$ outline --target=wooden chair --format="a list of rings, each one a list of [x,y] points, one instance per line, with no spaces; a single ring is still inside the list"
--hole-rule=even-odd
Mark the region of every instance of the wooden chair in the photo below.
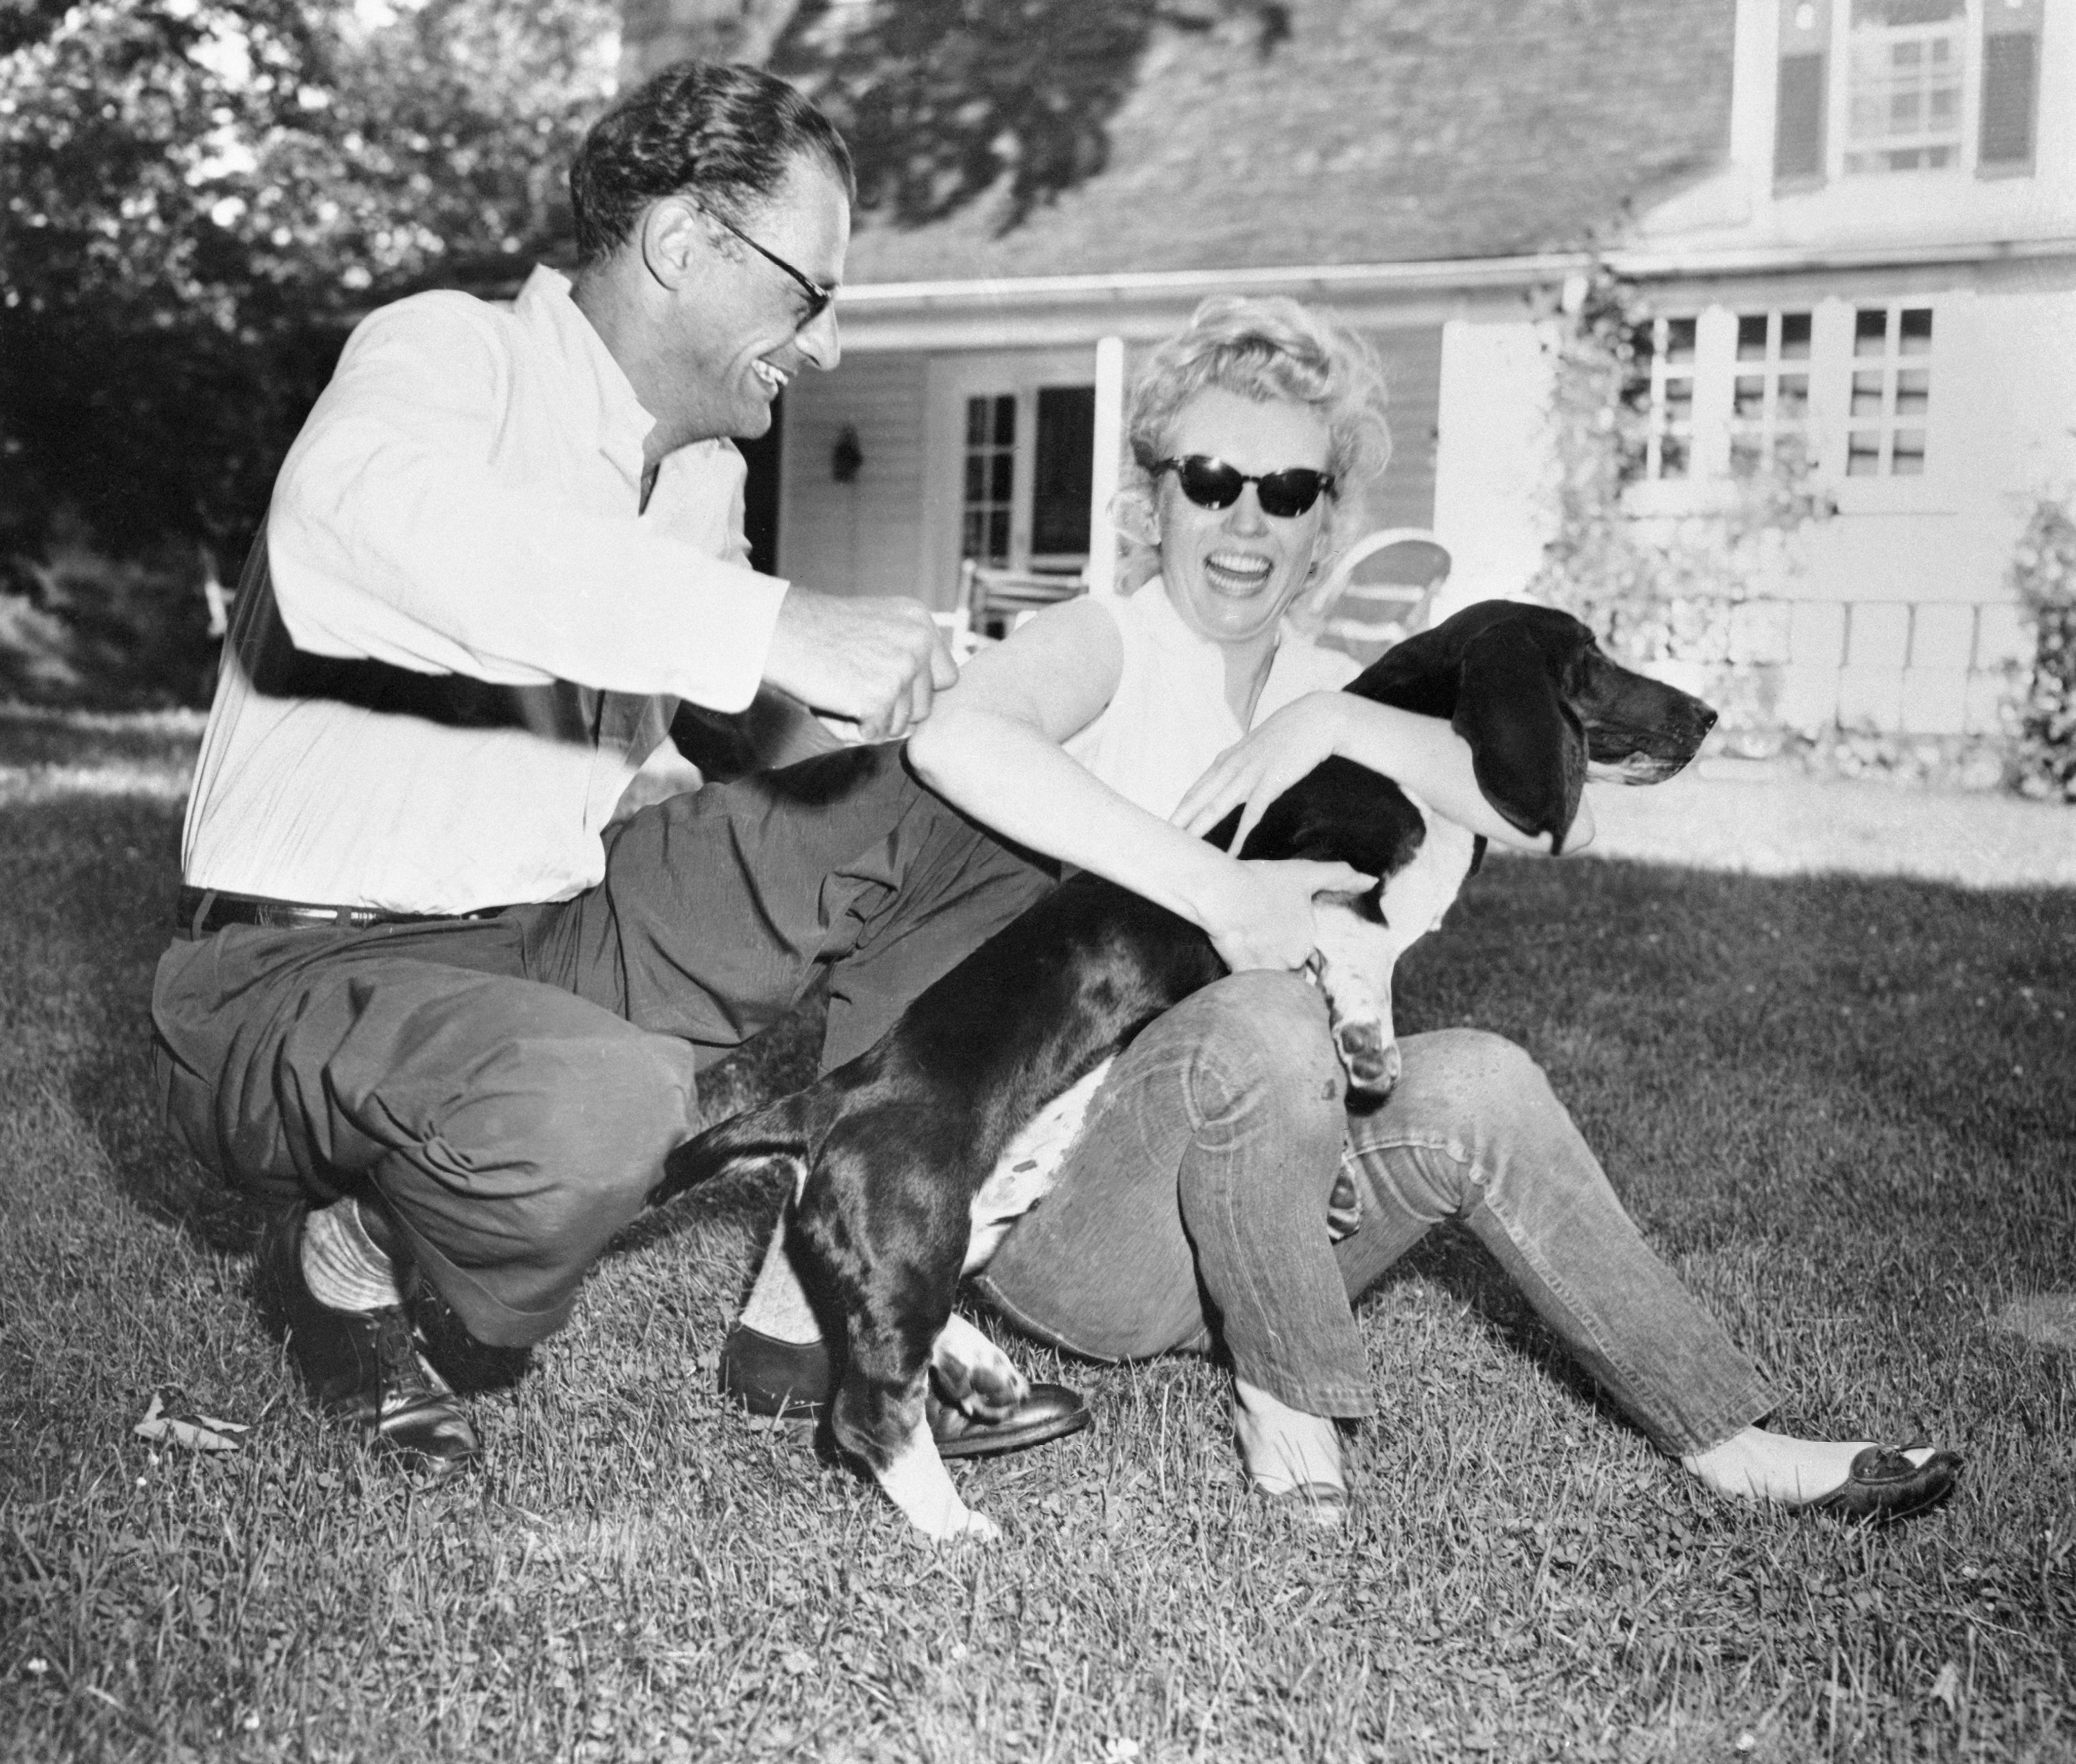
[[[962,562],[958,606],[965,628],[978,639],[1000,638],[1031,613],[1086,591],[1081,574],[1053,574],[999,569],[967,559]]]
[[[1342,554],[1320,587],[1306,597],[1315,614],[1318,641],[1346,652],[1366,666],[1393,644],[1424,628],[1436,596],[1451,572],[1451,554],[1426,529],[1394,528],[1372,533],[1356,541]]]

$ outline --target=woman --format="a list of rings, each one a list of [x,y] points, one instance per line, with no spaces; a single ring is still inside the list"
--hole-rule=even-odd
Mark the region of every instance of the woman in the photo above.
[[[1016,1226],[976,1284],[1019,1328],[1081,1355],[1111,1360],[1222,1346],[1232,1366],[1236,1438],[1255,1488],[1337,1524],[1347,1500],[1336,1422],[1372,1413],[1375,1404],[1351,1304],[1438,1219],[1461,1217],[1627,1415],[1691,1472],[1726,1494],[1893,1513],[1938,1499],[1958,1468],[1953,1454],[1789,1439],[1754,1426],[1776,1403],[1765,1379],[1645,1244],[1537,1066],[1508,1041],[1468,1030],[1406,1037],[1400,1085],[1381,1110],[1351,1119],[1320,996],[1298,973],[1313,946],[1312,896],[1358,883],[1340,865],[1239,862],[1198,836],[1236,804],[1244,822],[1331,752],[1394,776],[1447,817],[1512,847],[1538,849],[1497,815],[1476,788],[1468,749],[1445,724],[1341,694],[1353,665],[1296,637],[1284,618],[1332,550],[1343,491],[1381,471],[1387,450],[1376,363],[1359,340],[1289,301],[1211,300],[1148,363],[1130,410],[1124,513],[1143,584],[1122,600],[1081,600],[1049,610],[974,660],[910,741],[911,764],[940,794],[1010,839],[1114,879],[1205,929],[1233,972],[1152,1024],[1119,1057],[1048,1198]],[[1360,1202],[1357,1226],[1335,1243],[1327,1223],[1337,1182]],[[1569,846],[1591,836],[1583,809]]]

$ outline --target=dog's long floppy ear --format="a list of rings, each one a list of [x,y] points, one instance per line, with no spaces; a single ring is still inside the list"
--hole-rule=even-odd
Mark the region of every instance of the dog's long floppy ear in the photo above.
[[[1472,748],[1476,779],[1488,800],[1509,823],[1530,834],[1550,833],[1554,853],[1561,850],[1579,807],[1588,753],[1582,725],[1560,694],[1554,660],[1528,631],[1501,625],[1472,639],[1464,651],[1452,727]]]

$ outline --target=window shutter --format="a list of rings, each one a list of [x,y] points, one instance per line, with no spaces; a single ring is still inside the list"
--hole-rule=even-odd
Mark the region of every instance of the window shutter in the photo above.
[[[2031,171],[2034,160],[2041,0],[2021,0],[2016,6],[2006,0],[1990,13],[1984,39],[1978,172],[1992,176]]]
[[[1824,181],[1827,160],[1825,132],[1831,22],[1830,0],[1780,0],[1774,178],[1776,189],[1809,188]]]

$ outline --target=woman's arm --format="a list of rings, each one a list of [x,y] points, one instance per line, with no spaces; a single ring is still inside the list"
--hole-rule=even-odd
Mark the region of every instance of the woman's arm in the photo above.
[[[1114,621],[1102,607],[1083,599],[1050,609],[967,662],[957,685],[942,695],[908,742],[911,764],[932,789],[1007,838],[1102,876],[1181,915],[1207,932],[1230,967],[1299,967],[1313,949],[1310,903],[1315,892],[1362,888],[1372,882],[1344,865],[1242,864],[1119,795],[1062,750],[1061,743],[1093,720],[1108,704],[1120,677],[1123,648]]]
[[[1306,694],[1276,712],[1219,757],[1187,794],[1175,813],[1176,824],[1194,835],[1208,832],[1235,807],[1244,805],[1235,849],[1271,803],[1327,757],[1338,755],[1393,778],[1450,820],[1514,850],[1547,853],[1552,843],[1548,835],[1525,835],[1492,807],[1476,784],[1471,749],[1446,720],[1373,703],[1339,691]],[[1594,831],[1591,809],[1583,797],[1563,849],[1571,853],[1588,845]]]

